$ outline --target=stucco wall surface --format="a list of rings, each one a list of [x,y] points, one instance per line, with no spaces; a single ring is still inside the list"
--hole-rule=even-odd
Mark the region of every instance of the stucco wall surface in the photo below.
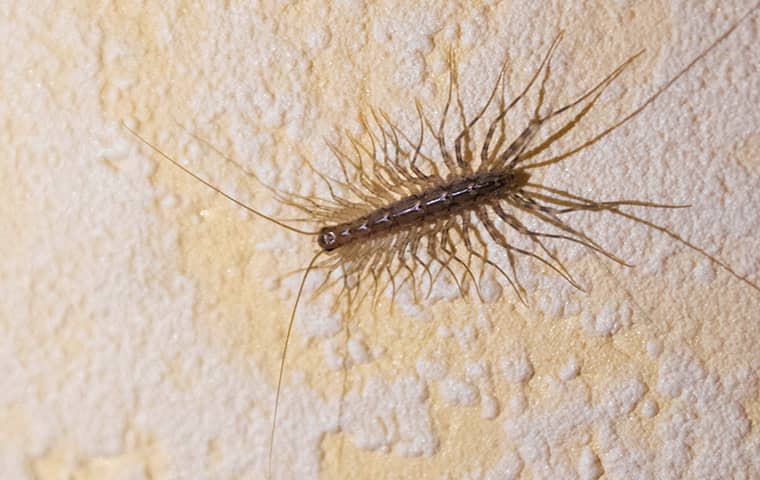
[[[300,275],[316,249],[314,239],[287,232],[250,215],[163,160],[122,127],[122,121],[210,182],[269,214],[289,215],[270,192],[197,138],[203,138],[275,187],[310,195],[322,188],[306,162],[331,173],[336,167],[327,142],[347,145],[344,133],[361,131],[360,114],[380,106],[405,132],[417,132],[415,98],[437,119],[445,101],[449,50],[456,52],[463,105],[470,116],[484,103],[506,57],[506,94],[513,97],[531,76],[559,29],[566,31],[553,64],[548,91],[557,105],[572,99],[642,48],[643,55],[617,79],[582,123],[552,148],[565,152],[632,111],[753,6],[751,1],[654,0],[606,2],[460,1],[123,1],[51,0],[0,4],[0,473],[2,479],[265,479],[275,390],[282,346]],[[760,292],[665,234],[607,212],[579,214],[576,225],[635,267],[627,269],[571,244],[557,249],[586,291],[579,291],[546,269],[526,261],[518,270],[529,294],[525,305],[491,273],[484,280],[485,302],[461,296],[452,281],[441,280],[428,300],[415,302],[407,289],[394,300],[382,293],[374,313],[367,305],[349,319],[334,308],[338,287],[302,304],[290,343],[273,457],[275,479],[760,478]],[[597,199],[633,198],[692,206],[688,209],[628,210],[666,227],[760,284],[760,44],[757,13],[645,110],[599,143],[534,175],[540,182]]]

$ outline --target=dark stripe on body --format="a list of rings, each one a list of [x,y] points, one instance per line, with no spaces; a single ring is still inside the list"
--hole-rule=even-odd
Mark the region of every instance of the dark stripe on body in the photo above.
[[[515,174],[509,173],[483,172],[460,178],[443,185],[406,197],[374,211],[353,221],[323,228],[318,237],[318,243],[322,249],[330,251],[361,239],[386,233],[392,230],[399,230],[454,214],[477,207],[485,197],[492,196],[515,185]]]

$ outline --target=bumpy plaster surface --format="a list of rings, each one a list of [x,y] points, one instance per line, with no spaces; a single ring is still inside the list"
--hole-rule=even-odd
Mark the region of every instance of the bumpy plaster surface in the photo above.
[[[359,112],[378,104],[410,132],[416,127],[412,100],[417,97],[435,116],[445,93],[448,48],[457,49],[465,104],[473,111],[488,93],[504,55],[509,57],[509,93],[526,80],[558,28],[567,30],[552,73],[559,100],[570,98],[641,47],[647,52],[606,94],[597,110],[564,146],[574,145],[636,106],[748,8],[750,1],[560,2],[440,2],[338,0],[334,2],[94,2],[53,0],[1,6],[0,199],[0,477],[5,478],[263,478],[281,345],[298,278],[280,276],[307,263],[313,242],[256,220],[154,156],[119,126],[122,119],[218,185],[269,212],[285,213],[264,190],[190,136],[177,122],[217,146],[279,188],[309,192],[318,187],[303,159],[327,170],[332,162],[325,140],[339,141],[341,128],[357,131]],[[667,237],[617,217],[582,214],[577,223],[637,268],[625,270],[569,246],[563,254],[587,291],[578,293],[558,278],[529,266],[520,271],[531,294],[527,308],[491,278],[484,283],[486,303],[459,298],[454,284],[441,283],[423,306],[402,293],[392,315],[383,296],[375,313],[365,310],[351,320],[352,339],[346,342],[342,317],[331,310],[331,293],[302,306],[289,353],[274,459],[276,478],[667,478],[751,478],[760,476],[760,407],[758,399],[760,294]],[[541,174],[543,182],[598,198],[631,197],[692,204],[692,209],[642,213],[722,258],[757,283],[759,276],[760,91],[758,21],[755,17],[641,115],[599,144]]]

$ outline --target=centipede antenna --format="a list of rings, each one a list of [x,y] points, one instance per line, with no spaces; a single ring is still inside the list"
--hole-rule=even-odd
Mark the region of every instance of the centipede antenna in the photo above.
[[[172,158],[131,128],[122,120],[122,126],[142,142],[163,158],[190,176],[222,196],[253,214],[281,227],[299,234],[306,235],[319,235],[319,230],[314,232],[303,230],[286,224],[247,205],[237,198],[215,186]]]
[[[308,275],[318,259],[325,251],[321,250],[312,258],[301,280],[294,305],[291,313],[282,352],[275,396],[275,404],[273,414],[272,428],[271,429],[268,456],[268,471],[267,478],[271,480],[272,476],[272,461],[276,430],[276,426],[279,408],[279,402],[283,377],[286,358],[298,305],[299,305]]]

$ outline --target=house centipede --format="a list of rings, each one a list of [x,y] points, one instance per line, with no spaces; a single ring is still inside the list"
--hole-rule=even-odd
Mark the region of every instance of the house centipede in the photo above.
[[[625,261],[564,220],[567,214],[582,211],[605,211],[655,229],[701,255],[753,289],[760,291],[757,284],[736,272],[731,266],[666,228],[619,208],[634,207],[671,209],[688,207],[637,200],[597,201],[531,181],[531,170],[558,163],[604,138],[635,117],[719,45],[760,6],[755,6],[631,112],[587,141],[548,160],[529,162],[569,131],[589,113],[603,93],[643,52],[637,52],[569,104],[541,113],[543,99],[554,55],[563,35],[557,34],[524,89],[506,105],[499,105],[475,157],[467,156],[467,139],[474,128],[495,104],[505,75],[505,62],[484,105],[472,119],[462,119],[462,129],[454,139],[452,152],[445,135],[447,116],[458,94],[454,59],[450,58],[449,93],[438,125],[425,115],[422,104],[416,103],[420,136],[412,138],[393,124],[388,115],[378,109],[360,118],[369,139],[368,143],[349,137],[353,152],[347,153],[334,145],[330,146],[341,167],[342,178],[327,175],[308,166],[327,186],[331,197],[317,199],[275,189],[213,147],[209,147],[250,175],[283,203],[305,214],[310,222],[321,226],[316,230],[306,230],[252,208],[204,179],[154,146],[125,124],[126,128],[150,148],[190,176],[251,213],[290,231],[315,238],[319,249],[303,272],[290,316],[279,369],[268,456],[268,477],[272,478],[272,459],[275,448],[278,407],[290,337],[308,274],[318,269],[327,272],[316,294],[337,285],[349,315],[368,298],[376,299],[389,287],[392,299],[407,282],[415,299],[427,296],[440,275],[449,275],[465,296],[468,282],[480,296],[478,285],[485,268],[494,269],[522,303],[527,293],[514,268],[518,258],[526,257],[555,273],[577,289],[582,288],[547,241],[573,242],[618,264],[628,266]],[[538,101],[529,122],[512,141],[506,140],[498,130],[515,105],[526,100],[531,91],[538,89]],[[489,259],[488,242],[492,242],[508,254],[508,269]],[[533,144],[543,127],[570,114],[570,118],[538,145]],[[511,243],[504,230],[526,237],[535,249],[527,249]],[[529,228],[514,212],[532,217],[551,229],[546,231]],[[422,151],[426,132],[438,147],[435,156]],[[418,272],[428,278],[426,291],[417,283]],[[464,246],[466,257],[456,248]],[[481,268],[476,273],[473,262]]]

